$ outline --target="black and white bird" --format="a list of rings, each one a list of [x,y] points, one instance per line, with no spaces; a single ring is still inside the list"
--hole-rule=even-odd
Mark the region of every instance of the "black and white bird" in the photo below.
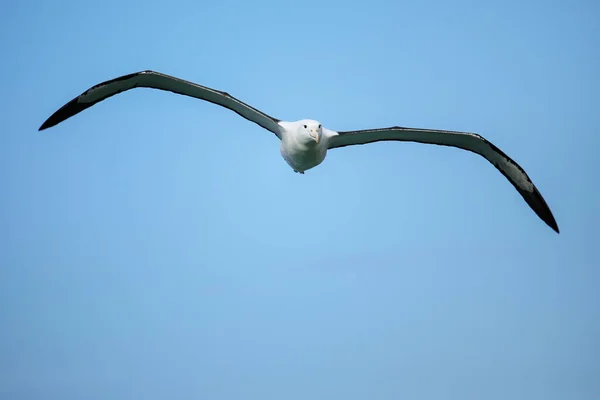
[[[280,139],[280,153],[294,171],[302,174],[306,171],[317,166],[323,162],[328,150],[347,146],[364,144],[382,141],[404,141],[449,146],[477,153],[494,165],[512,184],[538,216],[558,234],[559,229],[551,211],[542,196],[524,170],[513,160],[493,144],[480,135],[474,133],[443,130],[400,127],[393,127],[339,132],[323,127],[319,121],[304,119],[292,122],[279,120],[241,101],[227,93],[154,71],[147,70],[126,75],[100,83],[90,88],[60,108],[41,125],[39,131],[52,127],[101,101],[122,92],[139,87],[159,89],[208,101],[227,108],[273,133]]]

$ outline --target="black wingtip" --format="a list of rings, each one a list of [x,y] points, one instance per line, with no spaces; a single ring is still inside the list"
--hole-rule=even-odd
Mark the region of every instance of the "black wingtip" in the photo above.
[[[55,125],[60,122],[57,117],[56,115],[58,112],[58,111],[53,114],[47,119],[43,122],[43,124],[39,127],[38,131],[42,131],[51,127]]]
[[[55,125],[50,122],[50,118],[49,118],[39,127],[38,131],[42,131],[51,127]]]
[[[83,96],[93,90],[118,81],[126,80],[141,74],[155,73],[150,70],[146,70],[125,75],[99,83],[73,99],[64,105],[47,119],[40,127],[37,131],[41,131],[54,126],[90,107],[100,101],[104,100],[104,99],[120,92],[121,90],[104,96],[88,103],[82,103],[77,101]]]
[[[89,107],[95,103],[79,103],[78,100],[79,96],[70,101],[59,109],[48,118],[40,127],[37,131],[41,131],[50,128],[79,113]]]
[[[522,196],[538,216],[551,228],[559,235],[560,231],[558,225],[549,207],[541,194],[535,186],[533,186],[533,191],[521,191]]]
[[[501,150],[496,146],[481,136],[480,138],[485,142],[497,153],[519,170],[527,179],[532,186],[532,190],[528,190],[523,188],[517,183],[501,168],[496,164],[493,165],[506,177],[517,190],[535,213],[541,219],[558,234],[560,233],[557,223],[549,207],[541,194],[522,168],[513,160],[509,157]]]

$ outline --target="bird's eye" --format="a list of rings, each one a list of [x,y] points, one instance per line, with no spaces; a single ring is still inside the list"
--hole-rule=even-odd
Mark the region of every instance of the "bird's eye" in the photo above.
[[[321,126],[321,125],[319,125],[318,127],[320,130]]]
[[[307,125],[304,125],[305,130],[307,127]]]

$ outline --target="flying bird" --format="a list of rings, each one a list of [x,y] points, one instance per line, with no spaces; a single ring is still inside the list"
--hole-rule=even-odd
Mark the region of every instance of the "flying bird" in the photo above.
[[[283,158],[295,172],[302,174],[306,171],[317,166],[323,162],[328,150],[355,145],[360,145],[382,141],[402,141],[449,146],[473,152],[483,157],[496,167],[512,184],[536,214],[550,227],[559,234],[559,228],[551,211],[540,193],[527,174],[518,164],[492,143],[476,133],[443,130],[414,128],[394,126],[395,127],[347,131],[336,131],[323,127],[320,122],[310,119],[303,119],[292,122],[277,119],[241,101],[227,93],[151,70],[146,70],[126,75],[100,83],[90,88],[60,108],[41,125],[39,131],[52,127],[101,101],[119,93],[139,87],[164,90],[200,99],[222,106],[235,112],[244,118],[275,134],[280,141],[280,151]]]

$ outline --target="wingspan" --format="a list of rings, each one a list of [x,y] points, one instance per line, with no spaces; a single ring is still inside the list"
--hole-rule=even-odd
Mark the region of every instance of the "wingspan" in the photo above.
[[[93,86],[63,106],[48,118],[40,127],[40,131],[51,127],[110,97],[122,92],[139,87],[163,90],[204,100],[228,108],[243,117],[274,133],[281,139],[282,127],[278,124],[279,120],[270,116],[263,112],[250,106],[227,93],[203,86],[171,76],[150,70],[146,70],[118,77]]]
[[[353,145],[359,145],[382,141],[406,141],[455,147],[473,152],[482,156],[495,166],[513,185],[533,210],[546,224],[559,234],[559,229],[553,214],[542,196],[522,167],[509,157],[497,147],[480,135],[466,132],[399,127],[350,131],[339,132],[328,139],[328,149],[336,148]]]

